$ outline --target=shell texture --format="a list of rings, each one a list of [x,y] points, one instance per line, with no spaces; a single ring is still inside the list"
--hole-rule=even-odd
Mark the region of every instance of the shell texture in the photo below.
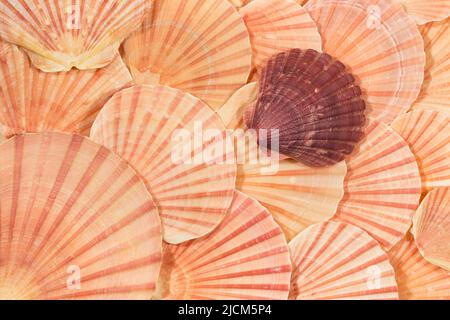
[[[28,1],[6,0],[0,0],[0,37],[9,42],[24,47],[27,51],[34,65],[41,70],[48,72],[67,71],[74,67],[84,70],[100,68],[110,64],[118,54],[118,49],[121,43],[128,35],[139,27],[143,20],[148,2],[144,0],[106,0],[90,1],[84,0],[78,1],[56,0],[49,1],[33,0]]]
[[[440,21],[450,16],[450,0],[395,0],[394,1],[402,4],[409,15],[411,15],[418,25],[422,25],[434,21]]]
[[[276,138],[278,153],[313,167],[322,167],[335,164],[343,160],[347,155],[351,154],[355,146],[363,136],[363,128],[365,121],[365,103],[361,96],[361,90],[355,83],[355,78],[347,72],[344,65],[327,54],[320,53],[314,50],[292,49],[272,57],[263,71],[260,82],[260,94],[256,103],[243,115],[247,128],[256,130],[259,134],[260,130],[277,130],[266,138],[259,137],[259,143],[272,148]]]
[[[450,186],[450,168],[447,161],[450,157],[450,138],[448,133],[450,132],[450,116],[444,113],[430,110],[424,110],[422,111],[416,111],[408,113],[396,119],[392,126],[408,143],[418,162],[422,180],[422,187],[425,192],[437,187],[445,187]]]
[[[251,0],[229,0],[236,8],[240,8],[253,1]]]
[[[383,123],[374,120],[369,123],[366,129],[366,138],[362,141],[354,155],[347,160],[348,172],[345,182],[345,194],[340,204],[334,219],[355,225],[369,233],[372,237],[379,241],[383,248],[388,250],[401,240],[411,227],[412,218],[419,205],[421,194],[421,180],[418,166],[416,160],[407,143],[391,128]]]
[[[0,299],[149,299],[155,289],[161,263],[162,239],[161,225],[156,207],[144,184],[126,162],[108,150],[80,136],[54,133],[19,135],[0,145],[0,255],[2,259],[0,266]]]
[[[20,133],[54,131],[83,134],[88,135],[92,124],[99,110],[114,93],[132,83],[132,78],[120,57],[116,57],[112,63],[103,69],[82,71],[74,69],[68,72],[52,73],[45,73],[34,67],[23,50],[13,45],[0,41],[0,106],[0,135],[7,137]]]
[[[354,226],[339,222],[324,222],[310,227],[293,239],[289,244],[293,267],[291,285],[290,299],[305,300],[341,300],[345,299],[362,300],[398,299],[397,287],[394,270],[390,264],[388,255],[382,250],[378,243],[362,230]]]
[[[403,300],[434,300],[439,299],[446,300],[450,300],[450,272],[432,264],[423,258],[419,251],[412,235],[409,232],[406,237],[393,248],[388,254],[395,270],[399,291],[400,298]]]
[[[259,73],[270,58],[274,55],[293,48],[314,49],[320,52],[322,45],[321,37],[314,22],[309,15],[307,11],[294,1],[290,0],[255,0],[238,10],[244,20],[249,31],[253,50],[253,62]]]
[[[274,221],[270,213],[256,201],[236,191],[230,212],[219,227],[206,237],[176,246],[172,245],[165,245],[164,250],[162,271],[159,282],[159,294],[162,299],[208,299],[241,299],[250,300],[273,299],[288,299],[291,269],[288,246],[280,228]]]
[[[443,21],[430,23],[420,27],[425,43],[425,49],[427,57],[427,61],[425,69],[425,76],[423,86],[419,96],[412,108],[414,110],[422,110],[431,109],[450,113],[450,108],[449,104],[450,96],[450,88],[449,84],[450,74],[450,18]]]
[[[323,50],[349,67],[351,72],[357,79],[369,108],[369,116],[390,124],[397,116],[408,111],[418,96],[423,80],[425,57],[423,39],[414,21],[406,13],[401,5],[385,0],[310,0],[305,6],[318,26],[323,42]]]
[[[421,204],[414,217],[412,231],[417,245],[423,257],[430,262],[447,270],[450,271],[450,188],[438,188],[429,192]]]
[[[131,71],[133,77],[138,84],[164,85],[176,88],[192,94],[206,102],[209,106],[215,109],[219,108],[232,94],[236,90],[246,83],[252,68],[252,51],[248,32],[243,20],[231,3],[227,0],[157,0],[152,2],[152,7],[146,18],[142,27],[124,42],[124,58]]]
[[[198,99],[177,89],[161,86],[150,86],[144,85],[126,89],[113,96],[101,111],[92,128],[91,139],[111,149],[129,162],[144,179],[159,208],[164,228],[164,239],[170,243],[179,243],[206,235],[219,225],[231,204],[235,187],[236,171],[233,148],[225,148],[224,127],[219,117],[204,103]]]

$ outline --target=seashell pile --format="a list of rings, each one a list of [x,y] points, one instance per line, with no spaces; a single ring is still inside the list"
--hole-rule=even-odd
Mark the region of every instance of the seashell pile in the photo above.
[[[450,299],[450,0],[79,0],[0,0],[0,299],[139,299],[194,300],[211,299],[276,300],[333,299]]]

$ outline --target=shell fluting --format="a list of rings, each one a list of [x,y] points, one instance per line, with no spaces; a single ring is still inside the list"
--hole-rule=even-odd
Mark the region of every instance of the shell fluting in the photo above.
[[[409,232],[406,237],[393,248],[388,254],[395,270],[399,291],[400,299],[405,300],[423,300],[428,299],[433,300],[437,299],[450,300],[450,273],[446,270],[432,264],[423,258],[419,251],[412,235]]]
[[[394,1],[402,4],[405,9],[413,18],[417,23],[417,24],[422,25],[434,21],[440,21],[450,16],[450,0],[435,0],[431,1],[427,0],[394,0]]]
[[[91,139],[109,148],[128,161],[143,178],[159,207],[164,229],[164,239],[171,243],[179,243],[203,236],[213,230],[223,219],[232,201],[236,177],[236,165],[234,161],[234,150],[225,147],[225,129],[218,115],[202,101],[179,90],[163,86],[149,86],[145,85],[132,87],[119,92],[110,99],[98,116],[92,128]],[[214,135],[208,138],[208,130]]]
[[[270,213],[256,201],[236,191],[230,211],[219,227],[206,237],[194,240],[177,246],[167,244],[164,248],[162,273],[160,277],[158,294],[165,299],[208,299],[239,299],[250,300],[273,299],[287,299],[291,274],[291,267],[288,246],[280,228],[274,221]]]
[[[307,11],[294,1],[286,0],[255,0],[238,10],[244,20],[249,31],[253,50],[253,63],[259,72],[273,55],[294,48],[314,49],[320,51],[322,44],[321,38],[316,25],[307,12]]]
[[[406,114],[398,118],[393,122],[392,126],[408,143],[418,162],[422,180],[422,188],[424,192],[437,187],[446,187],[450,186],[450,168],[447,161],[450,157],[450,138],[448,134],[450,131],[450,116],[445,113],[429,110],[423,110],[421,111],[414,111]]]
[[[416,243],[423,257],[432,263],[450,271],[450,188],[437,188],[428,193],[414,216],[412,232]]]
[[[154,291],[161,263],[162,245],[162,230],[156,206],[144,184],[128,164],[110,151],[81,136],[56,133],[19,135],[0,145],[0,229],[0,255],[2,259],[0,266],[0,299],[149,299]]]
[[[317,224],[308,228],[292,240],[289,245],[293,267],[291,285],[290,299],[304,300],[315,299],[319,300],[356,299],[398,299],[398,294],[394,271],[389,262],[389,258],[376,241],[363,231],[355,226],[339,222],[326,222]]]
[[[206,102],[209,106],[215,109],[219,108],[232,94],[236,90],[246,83],[252,67],[252,51],[248,32],[243,20],[231,3],[227,0],[155,0],[141,28],[126,40],[124,44],[124,59],[130,69],[134,79],[139,84],[155,85],[160,84],[176,88],[192,94]]]
[[[247,128],[258,131],[263,130],[277,130],[266,138],[259,137],[259,142],[273,149],[274,137],[278,139],[279,153],[283,155],[313,167],[320,167],[332,165],[344,160],[347,155],[351,154],[355,146],[363,136],[363,128],[365,121],[365,103],[361,96],[361,90],[355,83],[354,77],[347,72],[344,65],[327,54],[320,53],[312,49],[306,50],[292,49],[274,56],[270,59],[263,71],[260,82],[260,94],[254,106],[251,107],[244,118]]]
[[[23,50],[13,45],[0,41],[0,135],[7,137],[17,134],[30,132],[32,133],[50,131],[55,131],[87,135],[98,112],[101,108],[114,93],[132,83],[132,78],[120,57],[116,57],[112,63],[103,69],[93,70],[72,70],[68,72],[52,73],[45,73],[34,67]]]
[[[25,48],[35,66],[43,71],[50,72],[68,71],[73,67],[84,70],[100,68],[110,64],[118,54],[118,48],[123,40],[142,23],[148,3],[146,0],[128,0],[68,1],[64,0],[44,1],[28,1],[0,0],[0,36],[7,41]]]
[[[345,194],[338,208],[334,219],[353,224],[366,231],[380,243],[384,249],[388,250],[404,237],[410,228],[415,210],[418,208],[421,195],[421,180],[418,166],[416,160],[407,143],[391,127],[372,119],[366,128],[366,137],[357,148],[358,152],[347,160],[348,172],[345,182]]]
[[[351,72],[357,79],[369,108],[369,116],[390,124],[397,116],[408,111],[419,94],[423,80],[423,73],[425,62],[424,46],[422,37],[414,21],[409,17],[400,4],[393,3],[387,0],[309,0],[305,6],[318,26],[323,42],[323,50],[349,67]]]

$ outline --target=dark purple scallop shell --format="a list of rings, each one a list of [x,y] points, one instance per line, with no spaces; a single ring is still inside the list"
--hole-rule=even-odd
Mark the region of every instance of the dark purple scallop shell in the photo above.
[[[279,153],[283,155],[313,167],[320,167],[332,165],[344,160],[346,156],[352,153],[356,145],[362,138],[364,134],[365,114],[366,105],[363,99],[360,87],[356,85],[354,76],[347,71],[345,65],[326,54],[311,50],[294,49],[278,54],[270,59],[262,73],[260,81],[260,92],[257,102],[246,111],[244,118],[247,127],[258,131],[262,129],[279,129]],[[273,137],[269,135],[265,141],[260,140],[260,144],[271,146]]]

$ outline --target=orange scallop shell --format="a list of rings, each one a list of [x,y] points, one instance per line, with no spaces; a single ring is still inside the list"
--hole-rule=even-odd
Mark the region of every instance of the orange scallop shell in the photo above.
[[[2,259],[0,266],[0,299],[149,299],[154,291],[161,263],[162,238],[160,221],[156,207],[144,184],[126,162],[108,150],[80,136],[55,133],[19,135],[0,145],[0,230],[0,255]]]
[[[429,22],[442,20],[450,16],[450,0],[395,0],[394,1],[402,4],[409,15],[411,15],[416,22],[421,25]]]

